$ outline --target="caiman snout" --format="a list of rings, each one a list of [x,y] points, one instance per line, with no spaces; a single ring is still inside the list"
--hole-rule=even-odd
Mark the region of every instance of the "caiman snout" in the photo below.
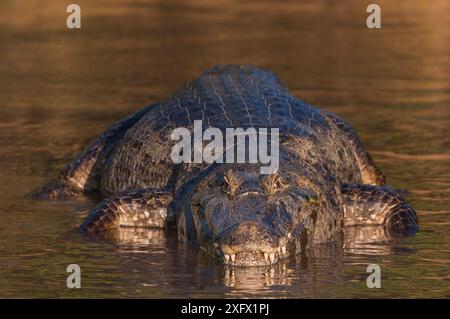
[[[277,262],[287,255],[286,248],[286,239],[276,233],[270,227],[258,222],[252,221],[245,221],[229,227],[225,230],[217,237],[216,245],[219,250],[218,252],[223,258],[225,263],[240,266],[249,266],[266,265]]]

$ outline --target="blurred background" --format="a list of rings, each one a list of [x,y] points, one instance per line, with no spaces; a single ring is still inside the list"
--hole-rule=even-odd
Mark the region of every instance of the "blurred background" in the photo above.
[[[355,0],[344,1],[188,0],[75,0],[81,8],[81,29],[67,29],[66,24],[68,1],[34,0],[1,0],[0,8],[0,297],[224,297],[228,296],[309,297],[449,297],[450,279],[450,2],[446,0],[422,0],[377,1],[381,8],[382,29],[367,29],[366,24],[368,2]],[[29,201],[23,195],[54,177],[69,160],[111,123],[144,106],[165,97],[186,81],[195,78],[213,64],[247,63],[272,69],[295,95],[309,103],[342,116],[353,125],[393,187],[408,190],[408,198],[418,211],[422,231],[417,236],[400,241],[391,241],[342,247],[323,247],[298,261],[292,260],[278,269],[230,272],[177,240],[173,233],[153,232],[139,247],[118,241],[93,241],[79,234],[75,229],[95,202],[87,197],[63,202]],[[72,291],[66,287],[66,265],[78,263],[82,270],[82,289]],[[365,282],[368,263],[379,263],[382,270],[382,289],[367,289]]]

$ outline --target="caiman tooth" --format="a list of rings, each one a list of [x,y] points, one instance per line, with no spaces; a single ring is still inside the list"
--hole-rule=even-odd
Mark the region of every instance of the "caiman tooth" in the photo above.
[[[277,253],[281,253],[281,247],[278,247],[277,251],[279,252]]]
[[[228,262],[230,258],[230,255],[229,254],[225,254],[224,257],[225,261]]]
[[[275,260],[275,253],[270,253],[269,255],[269,259],[272,264]]]
[[[282,246],[281,249],[282,254],[285,255],[286,255],[287,250],[286,247],[287,246]]]
[[[235,262],[235,259],[236,255],[235,254],[231,254],[231,261],[234,262]]]
[[[269,255],[268,253],[263,253],[265,260],[268,261]]]

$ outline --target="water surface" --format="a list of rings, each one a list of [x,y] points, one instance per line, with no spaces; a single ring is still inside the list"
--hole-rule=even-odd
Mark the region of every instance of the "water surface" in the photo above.
[[[377,1],[382,9],[382,29],[370,30],[365,27],[366,11],[362,1],[282,1],[211,1],[77,0],[82,9],[82,30],[68,30],[65,25],[65,1],[21,1],[5,0],[0,2],[0,253],[0,297],[298,297],[450,297],[450,26],[448,1]],[[114,121],[150,103],[163,98],[186,81],[196,77],[205,69],[217,63],[248,63],[269,68],[276,72],[296,96],[312,104],[337,113],[352,123],[393,187],[409,190],[408,198],[418,212],[422,231],[417,236],[403,240],[342,246],[337,244],[326,245],[271,269],[225,269],[195,249],[177,241],[174,232],[149,231],[146,240],[136,244],[91,240],[75,230],[95,201],[86,197],[62,202],[32,201],[24,198],[24,194],[56,176],[62,167],[93,138]],[[80,264],[82,271],[82,289],[71,290],[66,287],[66,266],[73,263]],[[382,272],[382,289],[366,288],[366,266],[371,263],[380,264]]]

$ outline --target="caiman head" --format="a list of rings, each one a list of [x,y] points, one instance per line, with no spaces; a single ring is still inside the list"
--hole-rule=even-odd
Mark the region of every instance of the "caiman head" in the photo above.
[[[295,179],[287,172],[282,171],[269,175],[261,175],[258,170],[251,170],[248,166],[244,167],[223,165],[215,168],[196,186],[191,199],[191,209],[199,243],[202,249],[208,253],[222,260],[225,264],[237,266],[262,266],[276,263],[305,249],[309,239],[312,235],[318,204],[316,194],[298,185]]]

